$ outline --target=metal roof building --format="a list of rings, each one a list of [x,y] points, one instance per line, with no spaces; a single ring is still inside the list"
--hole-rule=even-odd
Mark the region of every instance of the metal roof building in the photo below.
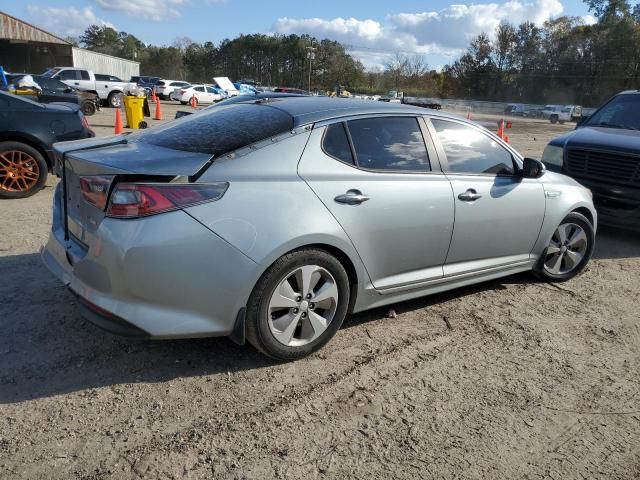
[[[128,81],[132,76],[139,76],[139,62],[128,60],[75,47],[69,42],[40,28],[0,11],[0,64],[7,72],[40,74],[48,69],[56,66],[67,67],[71,66],[92,70],[96,73],[113,75]]]

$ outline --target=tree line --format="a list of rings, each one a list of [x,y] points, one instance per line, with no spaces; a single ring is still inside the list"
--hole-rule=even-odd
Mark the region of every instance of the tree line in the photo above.
[[[310,72],[311,88],[333,90],[338,83],[353,92],[382,93],[392,89],[403,90],[405,94],[445,98],[453,98],[530,103],[576,103],[593,107],[618,91],[638,87],[640,71],[640,5],[631,5],[628,0],[586,0],[587,5],[598,21],[594,24],[585,24],[581,18],[564,16],[548,21],[540,27],[528,21],[516,26],[506,22],[500,24],[492,36],[485,32],[472,39],[466,51],[459,58],[438,70],[430,68],[422,56],[397,53],[389,57],[383,69],[366,71],[362,63],[349,54],[345,46],[335,41],[304,35],[243,35],[215,44],[211,42],[197,43],[187,38],[177,39],[172,46],[146,45],[133,35],[103,26],[91,25],[77,41],[84,48],[139,61],[142,74],[209,83],[214,76],[227,76],[233,79],[250,79],[266,85],[308,88]]]

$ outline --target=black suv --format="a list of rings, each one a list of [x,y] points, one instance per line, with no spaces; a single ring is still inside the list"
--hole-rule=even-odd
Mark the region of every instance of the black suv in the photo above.
[[[590,189],[601,221],[608,224],[640,230],[640,90],[624,91],[615,96],[599,108],[590,116],[582,120],[575,129],[552,140],[544,150],[542,160],[549,170],[563,173],[575,179]]]

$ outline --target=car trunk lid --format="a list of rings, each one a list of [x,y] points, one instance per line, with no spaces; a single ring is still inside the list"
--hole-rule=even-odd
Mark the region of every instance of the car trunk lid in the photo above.
[[[67,238],[72,238],[83,247],[88,248],[94,241],[95,233],[105,216],[105,209],[85,201],[81,186],[81,179],[85,177],[104,179],[103,185],[106,190],[102,192],[106,197],[118,181],[142,181],[167,182],[182,179],[186,182],[195,181],[197,177],[212,161],[212,155],[174,150],[149,144],[130,143],[123,137],[112,137],[107,139],[60,143],[55,145],[62,173],[63,203],[62,210]]]

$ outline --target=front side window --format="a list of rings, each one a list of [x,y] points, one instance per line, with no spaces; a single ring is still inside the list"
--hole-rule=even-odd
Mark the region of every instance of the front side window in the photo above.
[[[445,153],[447,159],[449,172],[457,173],[504,175],[514,175],[514,168],[513,159],[510,153],[496,141],[476,128],[453,122],[443,120],[431,119],[432,123],[436,131]]]
[[[343,123],[335,123],[328,126],[324,134],[322,146],[325,152],[329,155],[339,160],[352,165],[354,164],[354,162],[351,149]]]
[[[354,146],[358,166],[367,169],[387,171],[401,171],[426,172],[431,170],[429,159],[418,121],[415,117],[380,117],[349,121],[348,127]]]
[[[79,72],[81,80],[90,80],[89,72],[82,70],[80,71]]]
[[[68,81],[69,80],[79,80],[80,78],[78,74],[78,71],[74,70],[66,70],[61,72],[58,76],[59,79]]]

